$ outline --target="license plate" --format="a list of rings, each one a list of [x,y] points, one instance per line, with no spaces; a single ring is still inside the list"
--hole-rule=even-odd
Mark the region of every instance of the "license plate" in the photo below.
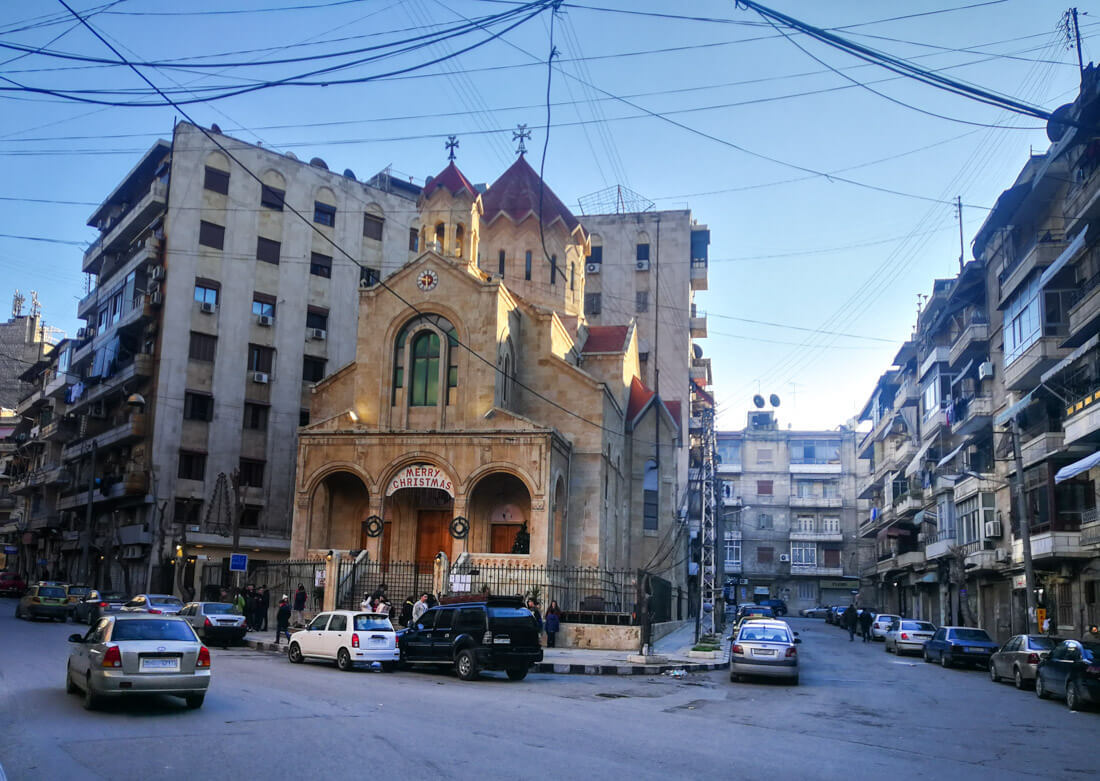
[[[986,653],[986,649],[974,647],[967,647],[965,652],[972,653]]]
[[[146,658],[141,660],[141,669],[153,671],[177,671],[179,668],[179,660],[175,658]]]
[[[494,638],[493,641],[494,644],[510,644],[510,638]]]
[[[752,649],[752,656],[776,656],[776,651],[772,649]]]
[[[219,620],[217,625],[226,626],[234,626],[238,623],[233,620]]]
[[[380,648],[385,647],[387,643],[385,638],[377,637],[373,637],[368,639],[368,647],[373,648]]]

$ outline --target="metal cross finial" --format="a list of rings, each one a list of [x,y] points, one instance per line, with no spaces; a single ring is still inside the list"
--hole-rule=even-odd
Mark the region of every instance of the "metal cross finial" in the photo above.
[[[531,139],[531,133],[526,124],[518,124],[516,131],[513,131],[513,141],[519,140],[517,151],[517,154],[521,155],[525,154],[527,150],[524,141]]]
[[[445,147],[448,151],[448,158],[451,162],[456,158],[455,150],[460,144],[455,135],[450,135],[445,143]]]

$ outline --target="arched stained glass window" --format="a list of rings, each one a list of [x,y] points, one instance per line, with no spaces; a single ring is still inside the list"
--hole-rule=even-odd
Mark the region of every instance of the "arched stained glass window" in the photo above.
[[[414,337],[411,348],[411,387],[410,406],[434,406],[438,403],[440,342],[438,335],[432,331],[422,331]]]

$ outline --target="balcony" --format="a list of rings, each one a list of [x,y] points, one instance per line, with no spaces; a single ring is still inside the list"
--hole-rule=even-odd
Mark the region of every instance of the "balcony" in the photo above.
[[[921,362],[919,375],[922,379],[937,363],[948,363],[950,355],[950,348],[947,346],[937,346],[932,348]]]
[[[1048,531],[1031,535],[1031,550],[1033,560],[1060,558],[1092,558],[1096,552],[1081,545],[1081,531]],[[1013,561],[1023,561],[1022,540],[1013,538],[1012,547]]]
[[[742,470],[742,465],[739,463],[721,463],[717,465],[717,472],[719,475],[724,474],[740,474]]]
[[[1079,169],[1075,178],[1080,180],[1074,182],[1067,193],[1063,202],[1063,212],[1068,228],[1072,231],[1085,220],[1089,220],[1100,215],[1100,167],[1091,167],[1091,170],[1084,168]]]
[[[964,567],[967,572],[986,572],[994,570],[998,560],[997,556],[998,551],[987,546],[992,541],[981,540],[964,545]]]
[[[69,461],[91,453],[93,441],[101,449],[143,438],[146,434],[146,417],[144,413],[131,413],[127,419],[99,433],[65,447],[62,451],[62,460]]]
[[[707,338],[707,319],[704,314],[703,316],[693,316],[689,318],[689,326],[690,336],[695,339]]]
[[[1090,330],[1096,332],[1095,323],[1100,317],[1100,272],[1089,279],[1080,284],[1076,293],[1078,297],[1068,311],[1068,331],[1075,346],[1079,343],[1083,343],[1091,334],[1084,331],[1087,327],[1092,326]]]
[[[884,471],[896,471],[897,468],[905,468],[916,454],[917,450],[917,444],[911,439],[907,437],[902,443],[896,446],[888,460],[885,458],[882,467]]]
[[[952,550],[957,544],[956,533],[953,529],[948,531],[938,533],[933,541],[929,542],[925,547],[925,558],[930,561],[944,556],[950,554]]]
[[[708,264],[706,259],[694,259],[691,262],[690,279],[691,291],[708,290]]]
[[[875,474],[870,474],[860,479],[856,486],[857,494],[857,499],[870,499],[876,487],[881,491],[883,477]]]
[[[691,363],[690,376],[692,380],[697,380],[708,387],[712,382],[712,373],[711,360],[708,358],[693,358]]]
[[[46,441],[66,441],[74,435],[75,431],[75,426],[68,420],[64,418],[58,418],[41,427],[39,438]]]
[[[975,396],[966,400],[964,407],[960,415],[960,405],[956,404],[955,410],[958,417],[954,424],[953,433],[958,437],[966,436],[988,426],[993,414],[994,404],[991,396]]]
[[[843,500],[840,496],[834,497],[812,496],[806,497],[792,496],[789,499],[791,508],[841,508],[843,505]]]
[[[982,479],[972,476],[966,476],[956,482],[954,486],[953,494],[953,498],[956,504],[981,492],[996,492],[1002,484],[997,481],[991,475]]]
[[[929,441],[939,433],[941,429],[946,429],[947,425],[947,413],[945,409],[940,409],[933,414],[922,419],[921,428],[921,436],[924,441]]]
[[[132,466],[116,478],[105,476],[101,479],[104,481],[100,488],[92,491],[92,500],[94,504],[106,502],[126,497],[146,496],[148,483],[146,471],[135,466]],[[61,497],[58,501],[57,506],[58,510],[72,509],[86,506],[88,502],[88,490],[84,490]]]
[[[843,542],[843,536],[839,530],[835,531],[811,531],[791,530],[789,539],[793,542]]]
[[[1010,363],[1006,354],[1006,364],[1003,371],[1006,390],[1030,391],[1037,385],[1043,372],[1051,367],[1055,362],[1068,355],[1069,350],[1060,348],[1063,336],[1042,336],[1028,347]]]
[[[916,405],[920,399],[919,380],[910,373],[900,385],[895,395],[894,406],[897,408]]]
[[[20,400],[16,407],[16,412],[20,415],[24,415],[38,404],[44,400],[44,392],[42,388],[38,387]]]
[[[85,252],[82,270],[84,273],[99,274],[106,255],[124,250],[141,231],[148,227],[153,218],[165,208],[167,203],[167,181],[157,179],[152,182],[148,191],[130,208],[118,217],[113,222]]]
[[[913,515],[922,509],[924,505],[923,491],[915,490],[901,495],[895,498],[893,504],[894,513],[899,520]]]
[[[1045,231],[1035,235],[1031,246],[1018,254],[1015,262],[1008,263],[998,276],[1000,291],[999,308],[1003,308],[1006,300],[1033,271],[1047,267],[1057,259],[1067,245],[1062,234],[1049,231]]]
[[[837,577],[842,577],[844,574],[843,567],[838,566],[834,567],[811,565],[791,564],[791,575],[798,576]]]
[[[1021,448],[1022,460],[1025,468],[1041,462],[1063,447],[1064,432],[1045,432],[1022,443]]]
[[[120,545],[148,545],[151,541],[151,533],[141,524],[133,524],[118,528],[118,540]]]
[[[964,357],[970,354],[973,348],[982,347],[989,341],[989,325],[982,316],[981,321],[975,317],[971,321],[958,336],[950,347],[949,362],[952,367],[958,366]]]
[[[789,463],[789,474],[796,474],[801,473],[806,474],[840,474],[843,466],[839,463]]]
[[[1072,405],[1067,411],[1067,417],[1063,423],[1064,437],[1064,443],[1070,444],[1085,440],[1095,440],[1097,432],[1100,431],[1100,388],[1095,390]]]
[[[69,374],[57,371],[51,369],[43,390],[45,396],[49,398],[63,398],[68,387],[69,383]]]
[[[1093,521],[1088,523],[1084,523],[1080,530],[1080,546],[1100,546],[1100,521],[1095,520],[1096,516],[1096,510],[1090,511]]]
[[[155,363],[154,355],[142,353],[134,356],[132,361],[116,371],[97,385],[87,387],[83,395],[79,398],[74,400],[68,412],[76,413],[81,412],[85,406],[103,397],[115,389],[121,384],[136,378],[148,378],[153,375]]]

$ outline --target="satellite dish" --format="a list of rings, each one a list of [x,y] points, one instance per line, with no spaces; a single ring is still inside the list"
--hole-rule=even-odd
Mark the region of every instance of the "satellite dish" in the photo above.
[[[1071,119],[1071,115],[1073,104],[1071,103],[1062,106],[1055,110],[1048,121],[1046,129],[1046,133],[1050,141],[1056,143],[1063,137],[1070,126],[1067,121]]]
[[[780,406],[780,399],[777,394],[772,393],[769,397],[769,400],[772,407],[776,407]]]
[[[217,123],[213,123],[211,126],[212,133],[213,132],[221,134],[222,130],[221,129]]]
[[[324,160],[318,157],[311,158],[309,165],[327,170],[328,170],[328,166]]]
[[[356,179],[354,172],[350,168],[346,168],[343,173],[344,177],[354,180]]]
[[[757,408],[763,408],[765,405],[765,400],[763,396],[759,394],[755,394],[752,399],[754,404]]]

